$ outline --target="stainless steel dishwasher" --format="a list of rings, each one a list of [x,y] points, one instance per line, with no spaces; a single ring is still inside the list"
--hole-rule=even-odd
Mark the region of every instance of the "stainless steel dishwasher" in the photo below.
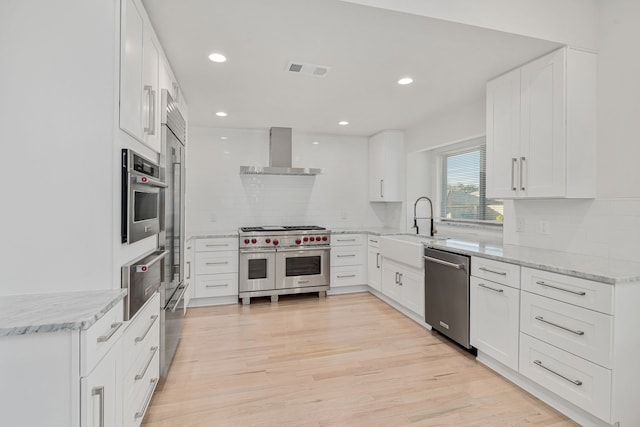
[[[469,288],[470,257],[431,248],[425,248],[424,256],[425,262],[425,321],[434,329],[450,338],[464,347],[470,350],[469,337]]]

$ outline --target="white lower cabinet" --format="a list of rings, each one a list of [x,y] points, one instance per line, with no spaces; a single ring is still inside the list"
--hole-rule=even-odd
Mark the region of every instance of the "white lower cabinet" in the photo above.
[[[389,259],[385,258],[382,263],[381,290],[384,295],[392,299],[413,312],[424,318],[424,270],[413,268]]]
[[[80,403],[81,427],[93,427],[116,426],[121,425],[122,415],[122,370],[123,358],[121,342],[119,341],[113,345],[105,356],[91,372],[80,380],[81,401]]]
[[[514,370],[518,371],[518,352],[520,297],[520,290],[516,288],[471,276],[470,281],[470,344],[477,349]]]
[[[195,239],[189,244],[195,249],[193,253],[193,265],[190,264],[188,270],[191,282],[195,284],[192,305],[211,305],[231,303],[237,302],[238,293],[239,257],[238,246],[239,242],[237,237],[221,237],[217,238],[201,238]]]
[[[359,234],[339,234],[331,236],[330,275],[330,288],[335,289],[362,285],[366,283],[365,270],[365,249],[363,235]]]
[[[369,235],[367,241],[368,241],[367,248],[367,282],[370,287],[376,290],[381,290],[381,275],[382,259],[379,248],[379,239],[377,236]]]

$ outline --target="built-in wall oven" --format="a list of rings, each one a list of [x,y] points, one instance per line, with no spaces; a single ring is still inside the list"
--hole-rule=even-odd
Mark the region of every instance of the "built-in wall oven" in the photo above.
[[[168,186],[160,180],[160,165],[140,155],[129,149],[123,149],[121,153],[121,172],[122,176],[121,207],[121,243],[132,243],[160,233],[161,199],[161,191]]]
[[[325,294],[329,287],[330,275],[330,247],[329,240],[330,232],[324,228],[315,226],[273,226],[271,227],[244,227],[240,229],[239,238],[239,295],[245,304],[249,304],[251,297],[262,296],[271,296],[272,300],[277,300],[278,295],[307,292],[317,292]]]

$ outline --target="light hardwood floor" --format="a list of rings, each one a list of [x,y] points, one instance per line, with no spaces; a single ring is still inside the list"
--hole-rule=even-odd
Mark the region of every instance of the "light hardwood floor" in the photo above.
[[[573,422],[479,363],[469,354],[440,336],[421,327],[367,292],[320,299],[314,295],[281,297],[279,303],[271,304],[268,299],[253,299],[250,306],[234,305],[189,309],[181,342],[166,382],[155,394],[144,421],[143,426],[537,426],[576,426]]]

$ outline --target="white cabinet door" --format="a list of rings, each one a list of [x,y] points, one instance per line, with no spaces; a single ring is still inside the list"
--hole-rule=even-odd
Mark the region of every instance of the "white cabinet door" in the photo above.
[[[498,198],[512,198],[517,195],[518,185],[517,167],[519,160],[520,116],[520,69],[516,69],[492,81],[487,84],[487,105],[486,109],[487,121],[487,143],[486,147],[487,153],[486,163],[487,197]]]
[[[159,50],[155,44],[149,30],[145,28],[143,34],[143,94],[144,98],[142,103],[143,107],[143,141],[157,152],[161,152],[160,125],[160,104],[159,77]]]
[[[520,290],[504,285],[471,276],[470,281],[470,341],[471,345],[512,369],[518,371]]]
[[[81,420],[81,427],[100,427],[121,425],[122,421],[122,347],[119,340],[110,350],[90,374],[80,380],[81,398],[80,406]]]
[[[369,200],[375,202],[397,202],[403,200],[402,184],[403,157],[404,153],[402,132],[396,131],[383,131],[370,138],[369,143]]]
[[[398,302],[401,300],[401,288],[399,285],[399,278],[397,264],[390,260],[384,259],[381,270],[381,290],[384,295]]]
[[[380,290],[381,280],[381,257],[378,248],[370,246],[368,248],[367,260],[368,274],[368,285],[374,289]]]
[[[122,5],[121,39],[120,108],[120,128],[137,139],[142,140],[143,136],[143,35],[143,20],[133,0],[123,0]]]
[[[401,289],[401,304],[415,313],[419,314],[423,319],[425,312],[424,281],[424,271],[410,268],[399,268],[399,282]]]
[[[521,178],[519,191],[526,197],[564,197],[566,193],[566,100],[565,66],[566,49],[561,49],[527,64],[521,68],[521,121],[519,174]]]

